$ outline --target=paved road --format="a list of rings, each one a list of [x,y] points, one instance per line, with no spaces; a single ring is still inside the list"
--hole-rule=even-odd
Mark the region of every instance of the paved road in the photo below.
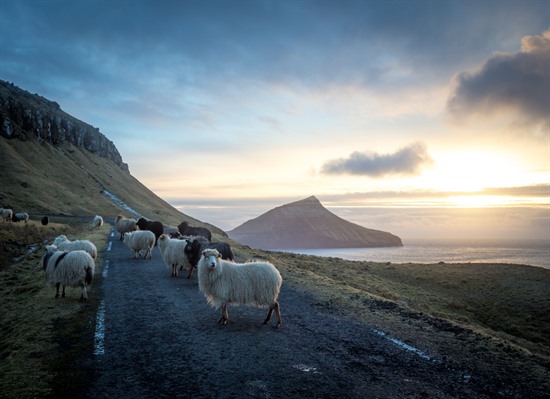
[[[229,323],[225,326],[217,324],[220,312],[209,307],[198,289],[196,275],[188,281],[184,274],[172,279],[169,270],[161,260],[159,250],[155,248],[152,260],[132,259],[132,252],[113,234],[105,259],[104,273],[100,285],[92,294],[102,297],[97,320],[94,353],[89,360],[90,380],[84,391],[90,398],[375,398],[489,398],[460,371],[451,370],[442,362],[396,345],[375,331],[373,326],[361,324],[331,313],[313,299],[284,283],[279,299],[284,323],[279,330],[262,324],[266,310],[254,308],[229,308]]]

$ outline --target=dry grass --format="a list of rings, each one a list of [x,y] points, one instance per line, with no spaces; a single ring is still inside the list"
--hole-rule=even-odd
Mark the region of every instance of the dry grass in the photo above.
[[[406,337],[408,332],[403,334],[403,315],[415,313],[447,321],[461,328],[465,328],[509,343],[550,360],[550,270],[530,266],[495,264],[397,264],[365,262],[353,262],[335,258],[325,258],[292,254],[274,253],[266,256],[281,269],[286,281],[312,293],[327,307],[339,309],[359,319],[391,330],[393,324],[395,334]],[[266,257],[265,253],[257,251],[255,256]]]
[[[2,249],[11,252],[4,252],[11,260],[14,256],[25,255],[21,261],[0,267],[0,301],[2,309],[0,316],[0,329],[2,336],[0,347],[0,392],[9,393],[15,397],[43,397],[51,394],[53,380],[55,375],[52,371],[52,365],[59,353],[58,344],[55,339],[56,332],[53,326],[60,320],[74,320],[81,324],[94,311],[93,306],[82,305],[79,301],[81,289],[67,288],[67,296],[62,303],[54,298],[54,289],[44,283],[43,270],[38,266],[46,239],[50,244],[55,235],[66,234],[71,239],[89,239],[97,245],[99,251],[96,273],[100,273],[102,261],[101,255],[107,243],[107,236],[110,226],[105,226],[99,230],[91,230],[88,223],[76,225],[51,223],[47,226],[1,223],[0,228],[1,237],[19,240],[27,244],[19,249],[26,249],[22,254],[4,246],[5,241],[1,239]],[[25,253],[28,245],[36,245],[36,252]]]

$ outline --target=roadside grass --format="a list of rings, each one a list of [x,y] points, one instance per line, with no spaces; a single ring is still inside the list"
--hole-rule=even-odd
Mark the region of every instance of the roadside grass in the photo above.
[[[327,307],[339,309],[363,321],[382,324],[391,330],[391,325],[395,325],[395,334],[405,337],[412,331],[403,331],[403,315],[417,314],[447,321],[461,328],[471,330],[525,350],[550,362],[550,270],[538,267],[520,265],[472,263],[464,264],[400,264],[346,261],[338,258],[329,258],[281,253],[266,254],[257,251],[255,256],[266,257],[279,267],[286,281],[312,293]]]
[[[91,230],[91,222],[73,221],[66,223],[53,223],[43,226],[36,222],[31,221],[27,224],[0,223],[0,247],[9,263],[0,265],[0,300],[2,311],[0,315],[0,329],[2,336],[0,343],[0,391],[11,397],[46,397],[52,395],[55,363],[59,361],[59,342],[55,339],[59,332],[56,327],[60,321],[74,320],[81,325],[93,310],[93,303],[83,304],[79,302],[80,288],[66,288],[66,298],[54,299],[55,289],[45,283],[42,268],[38,265],[46,243],[50,243],[58,234],[65,234],[71,239],[89,239],[97,246],[96,275],[91,290],[93,294],[97,277],[101,272],[102,256],[111,226],[106,224],[99,230]],[[23,256],[19,261],[13,262],[14,257]],[[19,242],[19,251],[12,243]],[[30,245],[33,249],[32,253],[27,251]]]

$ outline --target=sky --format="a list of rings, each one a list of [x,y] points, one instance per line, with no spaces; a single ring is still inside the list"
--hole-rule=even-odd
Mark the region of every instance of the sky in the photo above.
[[[65,112],[96,127],[115,144],[134,177],[184,213],[227,230],[280,205],[315,195],[331,212],[363,226],[391,232],[405,238],[550,238],[550,2],[546,0],[496,1],[246,0],[192,1],[0,0],[0,78],[58,103]]]

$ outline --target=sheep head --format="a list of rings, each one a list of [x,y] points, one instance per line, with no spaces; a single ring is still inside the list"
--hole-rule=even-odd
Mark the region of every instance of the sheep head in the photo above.
[[[219,265],[218,264],[218,259],[222,258],[221,257],[221,254],[215,249],[207,249],[202,252],[202,256],[206,259],[206,263],[209,267],[214,268]]]

